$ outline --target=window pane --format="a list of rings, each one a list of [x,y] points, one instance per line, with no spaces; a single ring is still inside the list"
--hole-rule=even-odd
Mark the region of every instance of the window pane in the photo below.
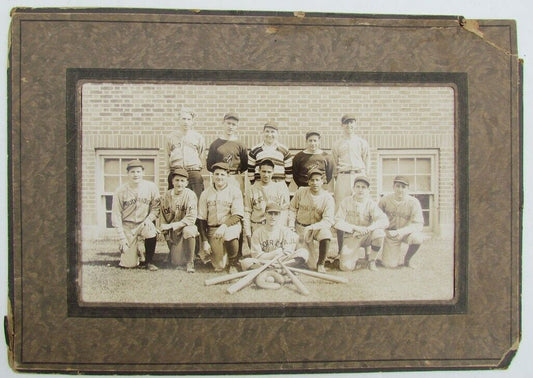
[[[387,174],[396,175],[398,171],[397,163],[397,159],[395,158],[384,158],[383,161],[383,174],[385,175]]]
[[[110,212],[106,212],[106,228],[110,228],[114,227],[112,225],[112,219],[111,214]]]
[[[419,201],[423,210],[426,210],[430,208],[430,195],[422,194],[418,194],[414,195]]]
[[[416,161],[416,170],[418,174],[431,174],[431,159],[429,158],[417,158]]]
[[[416,178],[416,186],[417,187],[412,190],[421,191],[431,191],[431,178],[428,174],[428,176],[422,175],[418,175]]]
[[[120,172],[120,168],[119,159],[107,158],[105,159],[104,160],[104,173],[107,174],[117,174]]]
[[[395,176],[396,175],[391,175],[385,176],[384,174],[382,185],[382,191],[385,192],[392,192],[393,190],[393,180]]]
[[[144,176],[154,176],[154,160],[152,159],[140,159],[143,164],[145,169],[144,172]]]
[[[429,211],[423,211],[424,225],[426,227],[430,225],[430,216]]]
[[[104,191],[109,193],[110,192],[114,192],[119,185],[120,181],[119,177],[115,176],[105,176],[104,179]]]
[[[106,195],[105,198],[105,203],[106,211],[111,211],[112,209],[112,204],[113,196],[110,195]]]
[[[410,174],[414,174],[415,172],[415,162],[414,158],[402,158],[400,159],[399,160],[399,174],[404,175]]]

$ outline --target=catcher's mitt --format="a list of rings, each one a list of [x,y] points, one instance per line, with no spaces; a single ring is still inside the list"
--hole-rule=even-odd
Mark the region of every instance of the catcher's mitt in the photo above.
[[[279,273],[273,270],[268,270],[261,273],[256,277],[255,282],[258,287],[265,289],[273,290],[280,289],[283,283],[285,283],[285,278]]]

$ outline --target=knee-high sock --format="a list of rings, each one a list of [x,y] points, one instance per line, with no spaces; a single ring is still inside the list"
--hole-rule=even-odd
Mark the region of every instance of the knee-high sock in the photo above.
[[[157,239],[158,238],[154,237],[152,238],[148,238],[144,240],[144,243],[146,255],[145,259],[147,264],[152,262],[155,251]]]
[[[325,262],[326,256],[329,249],[330,241],[329,239],[324,239],[326,240],[321,240],[319,243],[319,255],[317,264],[319,265],[323,265]]]
[[[404,258],[404,264],[407,265],[408,265],[411,259],[418,250],[420,248],[420,244],[412,244],[410,245],[409,245],[408,249]]]
[[[196,237],[190,237],[192,238],[184,239],[185,253],[187,260],[188,263],[192,263],[194,260],[196,241]]]
[[[228,255],[229,265],[236,265],[239,255],[238,257],[239,251],[239,240],[237,239],[232,239],[232,240],[224,242],[224,246]]]

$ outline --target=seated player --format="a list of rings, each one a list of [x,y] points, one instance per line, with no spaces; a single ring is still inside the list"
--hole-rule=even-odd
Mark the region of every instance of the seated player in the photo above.
[[[419,200],[408,193],[409,182],[407,178],[403,176],[396,176],[393,181],[393,187],[394,193],[385,196],[381,198],[378,205],[387,216],[389,220],[389,227],[385,230],[386,236],[383,247],[382,262],[385,267],[397,267],[402,265],[410,268],[414,268],[411,259],[419,249],[424,240],[424,236],[422,232],[424,221],[421,206]],[[402,243],[408,243],[408,248],[406,254],[402,257],[401,246]]]
[[[315,269],[319,272],[325,272],[324,265],[332,236],[330,228],[334,225],[334,212],[335,204],[332,195],[322,188],[323,184],[323,172],[318,169],[314,169],[308,172],[309,178],[308,187],[299,187],[290,203],[289,214],[289,227],[292,227],[297,233],[301,241],[310,254],[308,265],[311,269]],[[315,247],[314,241],[318,241],[318,254]]]
[[[368,256],[368,268],[371,270],[376,270],[376,258],[382,246],[385,235],[384,229],[388,226],[388,221],[387,217],[369,196],[369,188],[370,184],[369,179],[365,176],[357,176],[354,181],[353,192],[352,196],[348,197],[341,201],[335,217],[335,228],[343,232],[344,242],[339,255],[340,269],[344,271],[351,271],[355,269],[357,261],[361,256],[361,247],[365,248],[370,246],[371,250]]]
[[[220,272],[227,268],[231,274],[237,271],[239,248],[239,237],[242,229],[241,224],[244,211],[242,194],[238,187],[228,184],[228,175],[229,167],[227,163],[216,163],[212,166],[214,183],[203,192],[200,197],[198,210],[199,230],[203,242],[201,254],[210,254],[211,262],[216,272]]]
[[[195,224],[197,216],[197,198],[194,192],[187,188],[188,184],[188,174],[186,170],[182,169],[176,169],[171,172],[171,180],[173,188],[167,191],[161,198],[161,204],[160,227],[163,232],[169,248],[169,261],[173,267],[186,265],[187,272],[191,273],[195,273],[194,262],[194,254],[198,230]]]

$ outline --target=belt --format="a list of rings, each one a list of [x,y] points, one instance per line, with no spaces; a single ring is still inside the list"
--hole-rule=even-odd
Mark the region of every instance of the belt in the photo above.
[[[360,169],[355,169],[357,170],[352,170],[337,172],[340,174],[344,174],[359,173],[363,171]]]
[[[194,171],[199,171],[197,172],[201,171],[201,168],[188,168],[190,169],[185,169],[189,172]]]
[[[251,220],[251,223],[258,224],[266,224],[266,220],[260,221],[258,222]]]
[[[300,225],[301,226],[306,227],[310,225],[311,224],[303,224],[297,221],[296,220],[296,224]]]

